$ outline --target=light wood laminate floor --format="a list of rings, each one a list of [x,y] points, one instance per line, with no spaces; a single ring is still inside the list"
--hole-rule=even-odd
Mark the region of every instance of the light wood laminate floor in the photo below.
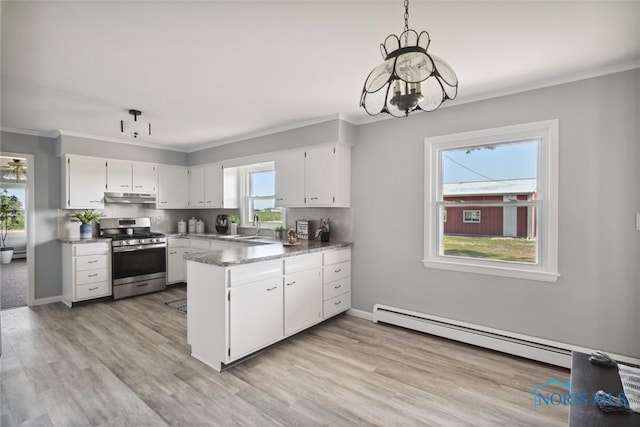
[[[62,426],[247,425],[273,426],[341,425],[526,426],[567,425],[568,407],[533,407],[532,388],[553,377],[566,382],[570,373],[566,370],[387,325],[377,324],[350,316],[341,316],[272,347],[255,357],[223,373],[218,373],[191,357],[186,342],[186,316],[162,303],[183,297],[186,289],[179,287],[164,292],[119,301],[101,302],[70,309],[60,303],[2,311],[3,352],[0,362],[1,386],[1,425],[58,425]]]

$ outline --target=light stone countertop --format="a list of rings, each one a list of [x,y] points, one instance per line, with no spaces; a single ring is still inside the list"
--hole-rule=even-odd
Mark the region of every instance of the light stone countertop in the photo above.
[[[271,244],[248,245],[245,247],[228,249],[221,251],[211,251],[190,253],[184,255],[184,260],[225,267],[266,261],[311,253],[351,247],[353,243],[347,242],[337,242],[303,241],[299,246],[286,246],[281,242],[264,238],[265,241],[270,240]]]
[[[93,238],[83,238],[85,239],[77,238],[58,238],[58,241],[63,242],[61,243],[78,244],[90,243],[105,242],[111,242],[110,238],[95,237]]]

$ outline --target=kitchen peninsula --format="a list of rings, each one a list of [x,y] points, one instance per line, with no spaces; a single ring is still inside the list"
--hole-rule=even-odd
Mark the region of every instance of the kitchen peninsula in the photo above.
[[[351,304],[351,243],[308,241],[296,246],[286,246],[280,242],[227,249],[222,251],[207,251],[186,254],[188,283],[187,340],[191,347],[192,356],[219,371],[223,370],[226,366],[285,338],[349,309]]]

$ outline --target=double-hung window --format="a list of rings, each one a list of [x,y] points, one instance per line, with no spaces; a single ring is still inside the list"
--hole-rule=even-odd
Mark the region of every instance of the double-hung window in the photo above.
[[[558,120],[546,121],[429,138],[425,138],[425,210],[424,263],[425,267],[546,281],[556,281],[558,276],[557,260],[558,144]]]
[[[243,224],[247,226],[253,225],[256,215],[262,227],[267,227],[279,225],[283,223],[283,209],[275,207],[275,169],[274,162],[263,162],[265,163],[254,164],[242,167],[242,195],[243,202],[241,207]]]

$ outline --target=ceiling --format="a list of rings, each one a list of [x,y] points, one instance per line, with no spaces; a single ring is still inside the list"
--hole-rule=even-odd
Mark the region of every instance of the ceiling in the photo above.
[[[56,2],[2,1],[1,127],[46,134],[56,131],[130,141],[120,134],[120,120],[129,120],[128,109],[142,110],[141,120],[152,123],[152,136],[138,139],[137,143],[186,151],[237,141],[254,135],[338,116],[356,124],[374,120],[358,107],[362,85],[369,72],[382,61],[378,47],[388,34],[399,34],[404,26],[402,1],[210,1],[110,2],[88,1]],[[454,104],[632,68],[640,67],[640,1],[582,1],[437,2],[413,0],[410,7],[409,27],[431,33],[430,51],[448,61],[460,80],[458,96]]]

